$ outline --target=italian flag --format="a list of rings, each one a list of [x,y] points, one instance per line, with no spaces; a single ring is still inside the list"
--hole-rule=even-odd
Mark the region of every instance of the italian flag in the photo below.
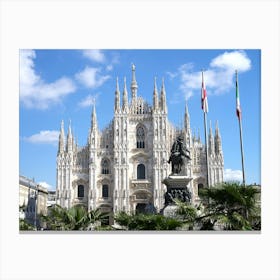
[[[238,83],[237,74],[237,70],[236,73],[236,113],[239,120],[241,119],[241,109],[239,96]]]
[[[203,73],[202,71],[202,81],[201,96],[201,104],[202,110],[206,113],[208,113],[208,107],[207,94],[206,89],[204,84],[204,80]]]

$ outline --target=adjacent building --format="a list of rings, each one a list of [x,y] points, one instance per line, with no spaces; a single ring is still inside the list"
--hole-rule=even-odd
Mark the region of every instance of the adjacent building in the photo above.
[[[20,212],[19,217],[25,220],[32,225],[35,225],[39,227],[39,218],[38,218],[40,214],[45,215],[47,214],[47,204],[48,190],[44,187],[37,183],[33,180],[23,176],[19,176],[19,210]]]
[[[47,207],[50,207],[56,204],[56,191],[54,190],[49,190],[48,193],[47,203]]]

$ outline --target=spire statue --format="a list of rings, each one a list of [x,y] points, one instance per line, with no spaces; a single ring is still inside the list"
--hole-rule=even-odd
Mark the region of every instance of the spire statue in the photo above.
[[[137,91],[138,87],[136,79],[135,69],[137,68],[135,66],[132,62],[132,79],[131,86],[132,98],[132,102],[136,99],[137,95]]]

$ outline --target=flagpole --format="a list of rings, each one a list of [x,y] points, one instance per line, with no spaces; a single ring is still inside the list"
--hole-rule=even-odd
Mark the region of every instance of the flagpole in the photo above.
[[[207,115],[208,107],[207,100],[204,100],[208,97],[206,97],[204,81],[203,70],[202,71],[202,108],[204,112],[204,127],[205,145],[206,163],[206,169],[207,167],[206,174],[206,180],[208,189],[210,187],[209,178],[209,171],[208,154],[208,149],[207,124]]]
[[[243,143],[242,130],[241,113],[239,97],[238,81],[238,77],[237,70],[236,71],[236,90],[238,94],[237,99],[238,97],[237,111],[240,110],[238,115],[239,125],[240,142],[241,156],[242,166],[243,184],[245,187],[245,175],[244,160]]]
[[[239,123],[240,139],[241,152],[242,166],[243,182],[244,187],[245,185],[245,177],[244,162],[243,144],[242,131],[242,126],[241,119],[239,119]]]
[[[207,133],[207,118],[206,114],[208,113],[204,112],[204,127],[205,141],[206,157],[207,174],[207,186],[210,187],[209,178],[209,170],[208,155],[208,148]]]

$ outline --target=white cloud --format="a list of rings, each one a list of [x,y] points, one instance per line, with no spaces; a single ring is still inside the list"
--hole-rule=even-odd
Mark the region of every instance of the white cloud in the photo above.
[[[179,73],[174,73],[167,71],[166,73],[170,78],[171,80],[175,78],[178,74]]]
[[[98,99],[99,93],[94,95],[89,95],[87,96],[78,103],[78,106],[81,107],[89,107],[94,105],[94,102],[96,105],[96,100]]]
[[[89,59],[94,62],[104,63],[106,59],[105,60],[105,56],[104,53],[100,50],[83,50],[82,52],[84,57],[88,58]]]
[[[53,131],[47,130],[43,130],[45,131],[41,131],[37,134],[32,135],[28,137],[24,137],[23,139],[28,142],[32,143],[43,144],[51,144],[55,145],[58,143],[59,135],[60,132],[59,131],[51,130]]]
[[[211,61],[208,69],[204,71],[204,80],[206,88],[208,95],[215,94],[217,95],[225,93],[232,89],[234,85],[234,81],[235,69],[242,73],[251,69],[251,62],[244,51],[233,51],[231,52],[226,52],[218,56]],[[200,95],[201,84],[202,82],[201,71],[194,71],[194,64],[190,63],[181,65],[178,69],[176,73],[167,72],[171,79],[178,77],[180,82],[179,88],[181,92],[187,101],[195,93]],[[174,104],[178,98],[178,96],[175,96]]]
[[[111,61],[106,67],[106,71],[112,71],[115,64],[119,64],[120,62],[120,57],[119,53],[114,52],[111,54],[110,61]]]
[[[40,77],[36,74],[34,69],[35,65],[33,60],[37,57],[34,50],[21,50],[20,53],[20,79],[21,87],[31,87],[35,84],[36,84],[40,81]],[[23,90],[22,88],[22,94],[25,95],[31,94],[26,90]]]
[[[211,67],[216,67],[224,69],[233,71],[237,70],[240,72],[248,71],[251,67],[251,62],[244,51],[235,51],[231,52],[226,52],[213,59],[210,64]]]
[[[56,187],[48,184],[49,183],[42,181],[44,182],[38,182],[38,184],[45,188],[47,188],[49,190],[56,190]]]
[[[113,64],[119,64],[120,62],[120,54],[118,52],[114,52],[112,53],[111,62]]]
[[[225,169],[224,172],[224,181],[242,181],[242,171],[240,170]]]
[[[104,76],[100,74],[100,69],[98,68],[88,67],[88,65],[85,69],[75,75],[75,78],[83,85],[88,88],[96,88],[100,86],[110,78],[110,76],[108,75],[104,75]]]
[[[82,53],[83,56],[87,58],[92,62],[102,64],[108,64],[105,66],[105,70],[109,72],[112,71],[115,64],[119,64],[120,60],[120,56],[118,52],[112,52],[108,53],[111,55],[109,57],[105,56],[105,55],[104,51],[100,50],[83,50]]]
[[[113,66],[114,65],[110,64],[106,66],[106,70],[108,71],[112,71],[113,70]]]
[[[42,109],[46,109],[53,104],[60,102],[63,97],[69,95],[67,94],[73,93],[76,89],[75,85],[72,80],[66,77],[62,77],[59,79],[51,83],[46,83],[36,72],[34,68],[35,67],[34,60],[36,58],[36,54],[34,50],[21,50],[20,53],[20,99],[26,107]]]

